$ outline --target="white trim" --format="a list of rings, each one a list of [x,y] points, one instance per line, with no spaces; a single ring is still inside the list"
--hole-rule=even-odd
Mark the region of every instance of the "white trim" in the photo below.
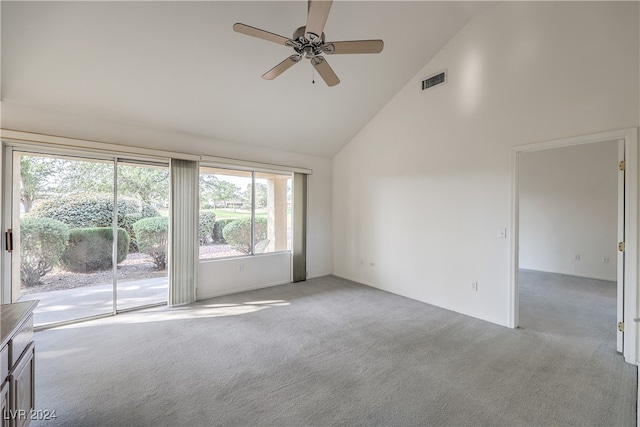
[[[271,172],[275,173],[290,172],[296,172],[311,175],[313,170],[309,169],[265,163],[218,157],[203,155],[200,158],[200,162],[202,166],[217,167],[238,169],[255,171],[260,172]]]
[[[30,143],[45,144],[70,149],[78,149],[85,152],[95,152],[105,154],[114,154],[122,156],[124,154],[135,156],[146,156],[157,159],[162,158],[166,159],[171,158],[196,161],[200,161],[200,156],[175,152],[148,149],[124,145],[72,138],[4,129],[0,129],[0,138],[10,146],[12,141],[27,145]]]
[[[626,240],[625,231],[626,220],[625,219],[625,191],[626,171],[617,170],[617,232],[616,236],[617,242],[622,242]],[[625,267],[625,254],[617,250],[616,259],[616,299],[616,322],[624,322],[624,314],[625,310],[624,301],[624,291],[625,279],[624,275]],[[618,154],[617,159],[620,163],[625,160],[626,141],[622,139],[618,141]],[[616,335],[616,349],[619,353],[623,353],[624,339],[624,332],[617,330]]]
[[[626,362],[633,364],[638,364],[638,350],[637,323],[633,320],[638,317],[638,175],[638,128],[635,127],[593,134],[514,146],[512,152],[511,176],[512,180],[510,265],[509,278],[510,276],[509,326],[513,328],[518,327],[518,231],[519,192],[518,187],[519,155],[524,152],[579,145],[621,139],[625,141],[625,161],[626,165],[625,188],[625,235],[624,314],[625,324],[624,347],[623,355]]]
[[[622,139],[627,140],[628,137],[633,136],[637,141],[637,132],[638,128],[634,127],[635,128],[629,128],[579,136],[547,141],[524,144],[512,147],[515,152],[522,152],[537,151],[552,148],[557,148],[600,142]]]
[[[424,304],[426,304],[436,308],[467,316],[476,319],[492,323],[499,326],[506,327],[510,327],[500,319],[469,312],[458,307],[451,306],[440,302],[436,303],[421,299],[417,299],[414,297],[392,291],[367,282],[367,281],[358,279],[349,275],[337,274],[329,274],[336,277],[354,282],[358,284],[366,286],[385,292],[414,300]]]
[[[627,129],[625,136],[625,164],[626,168],[625,185],[625,284],[624,306],[625,338],[624,352],[625,360],[629,363],[638,364],[638,353],[637,324],[634,319],[638,317],[638,212],[638,128]]]
[[[222,296],[232,295],[254,290],[262,289],[280,285],[291,284],[291,281],[278,281],[269,283],[244,287],[228,291],[215,292],[201,296],[200,296],[198,292],[197,296],[196,301],[201,301]]]
[[[282,254],[291,254],[293,250],[281,250],[277,251],[263,253],[253,254],[236,255],[232,255],[223,257],[207,258],[199,258],[197,262],[203,263],[207,263],[219,261],[232,260],[240,259],[255,258],[272,256]]]
[[[512,284],[508,289],[508,305],[509,309],[508,318],[508,327],[516,329],[519,325],[519,303],[518,282],[519,260],[519,197],[519,152],[513,149],[511,159],[511,175],[512,179],[511,186],[511,201],[512,199],[510,214],[510,229],[509,250],[510,256],[509,283]]]
[[[185,160],[200,161],[205,166],[221,167],[250,170],[261,172],[295,172],[310,175],[314,172],[310,169],[228,158],[204,155],[198,155],[176,152],[150,149],[83,139],[65,137],[6,129],[0,129],[0,138],[8,145],[30,148],[41,149],[45,146],[75,151],[79,150],[85,153],[116,155],[120,157],[131,156],[131,158],[146,161],[159,158],[166,159],[172,158]]]
[[[532,272],[536,272],[568,276],[580,278],[596,280],[615,283],[617,279],[606,278],[602,277],[592,276],[579,275],[561,272],[545,270],[535,269],[519,268],[520,271]]]
[[[3,152],[2,155],[3,167],[1,168],[2,178],[2,223],[3,221],[2,232],[12,227],[11,221],[12,213],[12,192],[13,160],[12,149],[2,144],[1,148]],[[0,279],[0,303],[7,304],[13,302],[13,287],[11,274],[12,272],[12,255],[5,250],[6,243],[4,235],[0,240],[2,241],[2,271],[2,276]]]

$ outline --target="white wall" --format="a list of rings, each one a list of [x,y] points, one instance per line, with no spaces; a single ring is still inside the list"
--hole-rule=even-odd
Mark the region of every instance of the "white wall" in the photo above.
[[[618,141],[607,141],[598,143],[521,153],[519,166],[520,222],[519,263],[521,268],[615,281],[616,277],[617,243],[617,229]],[[603,263],[603,258],[608,258],[608,263]]]
[[[287,253],[275,253],[250,257],[242,257],[227,259],[203,261],[199,263],[198,271],[199,277],[199,285],[197,293],[198,300],[259,288],[287,283],[291,282],[291,256]]]
[[[510,226],[511,150],[516,145],[639,125],[639,48],[638,3],[504,2],[475,18],[440,51],[333,160],[334,274],[416,299],[505,325],[509,324],[509,240],[498,237],[500,230]],[[420,81],[430,74],[446,68],[449,72],[447,84],[421,93]],[[471,291],[471,282],[478,282],[478,292]]]
[[[76,138],[162,150],[222,157],[312,169],[313,173],[308,180],[309,202],[308,213],[307,266],[309,278],[332,274],[331,209],[331,159],[269,149],[251,145],[217,140],[190,134],[157,129],[144,128],[128,124],[66,114],[2,102],[1,128]],[[280,283],[290,278],[290,265],[277,256],[243,257],[245,275],[237,275],[239,268],[236,261],[220,262],[203,261],[199,264],[198,298],[262,287]],[[274,264],[269,267],[264,263],[271,260]]]

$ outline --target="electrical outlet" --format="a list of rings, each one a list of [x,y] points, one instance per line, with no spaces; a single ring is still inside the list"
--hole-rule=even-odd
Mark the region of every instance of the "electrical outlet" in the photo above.
[[[477,292],[478,290],[478,282],[472,282],[471,286],[472,290]]]
[[[602,263],[609,263],[609,257],[603,257],[602,259]]]
[[[240,264],[239,267],[239,272],[243,272],[244,270],[244,264]]]
[[[502,228],[504,229],[500,229],[498,235],[499,238],[506,238],[507,236],[507,232],[506,228]]]
[[[574,256],[574,260],[576,261],[580,261],[580,254],[575,254]]]

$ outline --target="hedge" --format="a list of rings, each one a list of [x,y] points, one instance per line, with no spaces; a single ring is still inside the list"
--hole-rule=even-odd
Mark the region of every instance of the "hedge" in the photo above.
[[[216,217],[215,213],[211,212],[200,212],[199,217],[199,241],[201,246],[213,240],[213,236],[214,226],[216,222]]]
[[[228,244],[234,249],[243,253],[251,253],[251,218],[245,217],[246,218],[237,219],[232,221],[223,228],[223,237]],[[267,219],[264,217],[256,217],[254,226],[255,240],[256,243],[267,238]]]
[[[111,227],[96,227],[94,228],[80,228],[70,230],[69,239],[69,243],[62,257],[62,263],[65,269],[76,272],[90,272],[109,269],[113,267],[112,260],[113,232]],[[124,261],[128,254],[130,237],[126,230],[118,228],[117,263]]]
[[[71,228],[81,228],[112,227],[113,217],[113,194],[79,194],[59,198],[44,200],[32,209],[27,216],[40,218],[45,217],[56,219],[66,224]],[[117,226],[126,230],[134,242],[134,235],[133,224],[142,218],[159,216],[159,212],[150,205],[140,202],[136,199],[129,197],[119,197],[117,205]],[[132,244],[131,251],[137,251],[136,247]]]
[[[46,218],[23,218],[20,222],[20,243],[21,247],[20,262],[21,283],[27,287],[32,287],[41,283],[40,278],[50,272],[54,266],[58,264],[69,239],[69,227],[65,224],[54,219]]]
[[[133,227],[136,238],[136,243],[141,253],[151,256],[157,268],[162,270],[166,268],[166,259],[168,236],[168,217],[152,217],[142,219],[133,224]]]
[[[225,226],[235,219],[229,218],[224,219],[216,220],[214,226],[212,236],[212,241],[215,243],[226,243],[223,236],[223,230]]]

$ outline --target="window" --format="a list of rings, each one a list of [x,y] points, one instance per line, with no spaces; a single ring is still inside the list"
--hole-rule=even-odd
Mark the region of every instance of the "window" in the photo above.
[[[200,170],[200,228],[199,232],[200,250],[200,259],[208,259],[258,254],[291,250],[291,199],[292,177],[291,173],[278,173],[238,170],[202,166]]]

